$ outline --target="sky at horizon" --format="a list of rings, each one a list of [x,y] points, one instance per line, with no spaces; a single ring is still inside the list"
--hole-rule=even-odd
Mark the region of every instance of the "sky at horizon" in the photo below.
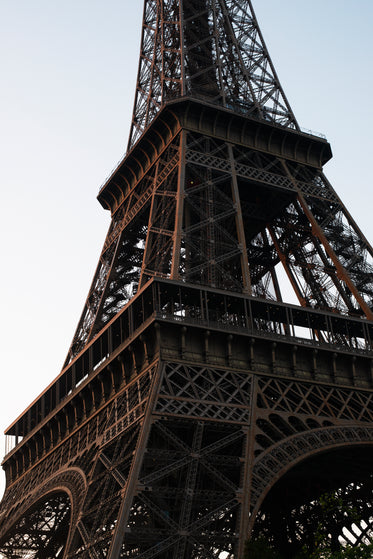
[[[114,0],[33,0],[0,0],[0,63],[2,84],[0,90],[0,181],[1,201],[0,238],[2,255],[1,310],[0,433],[4,430],[59,373],[75,331],[93,277],[110,219],[95,198],[101,185],[124,154],[128,138],[137,72],[142,12],[142,1]],[[372,0],[314,0],[310,2],[295,0],[254,0],[253,4],[268,48],[286,95],[301,126],[324,133],[332,145],[334,159],[325,167],[325,173],[368,239],[373,238],[371,172],[373,118],[370,101],[373,84],[372,68],[373,38],[371,31],[373,8]],[[0,436],[0,456],[4,454],[3,436]],[[0,495],[5,487],[1,476]]]

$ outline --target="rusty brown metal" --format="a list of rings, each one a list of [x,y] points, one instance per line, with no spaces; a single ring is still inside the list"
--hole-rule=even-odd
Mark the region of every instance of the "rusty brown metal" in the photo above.
[[[134,557],[141,559],[241,559],[247,537],[267,536],[290,558],[313,533],[318,516],[316,503],[323,492],[333,491],[360,515],[351,526],[345,519],[328,519],[328,530],[337,543],[343,538],[358,542],[372,541],[371,520],[373,425],[373,251],[321,170],[332,154],[327,140],[300,131],[274,69],[249,0],[145,0],[140,64],[128,153],[99,193],[99,201],[113,216],[77,330],[61,373],[5,432],[13,444],[3,462],[8,484],[0,508],[0,551],[7,559],[49,557],[92,559]],[[300,305],[283,303],[278,272],[283,265]]]

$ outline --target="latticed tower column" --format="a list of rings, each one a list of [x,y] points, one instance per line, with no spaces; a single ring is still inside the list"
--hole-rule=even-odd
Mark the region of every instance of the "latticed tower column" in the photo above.
[[[321,139],[301,133],[277,77],[263,40],[250,1],[158,1],[145,2],[139,69],[129,145],[129,154],[100,192],[99,201],[112,212],[113,219],[80,323],[69,355],[75,355],[150,277],[167,277],[282,300],[275,267],[281,262],[301,305],[372,317],[372,249],[321,171],[322,166],[331,156],[329,145]],[[153,129],[144,134],[152,122]]]
[[[0,549],[8,558],[25,557],[176,559],[241,559],[247,537],[263,534],[291,558],[306,541],[311,542],[319,518],[316,504],[323,491],[333,491],[355,506],[360,518],[329,517],[327,526],[336,547],[349,530],[354,542],[371,539],[371,472],[373,404],[372,386],[373,288],[372,249],[322,172],[332,153],[327,140],[301,131],[278,80],[249,0],[145,0],[137,87],[127,154],[97,196],[112,219],[89,294],[61,374],[6,431],[17,444],[4,460],[8,484],[0,512]],[[278,270],[283,267],[300,305],[284,304]]]
[[[295,118],[287,101],[264,43],[250,0],[234,1],[205,0],[153,1],[145,2],[139,68],[132,125],[129,141],[129,148],[134,144],[164,104],[173,99],[189,96],[265,119],[293,128],[298,128]]]

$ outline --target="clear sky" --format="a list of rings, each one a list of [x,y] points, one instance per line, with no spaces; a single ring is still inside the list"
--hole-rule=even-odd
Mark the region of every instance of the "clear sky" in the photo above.
[[[2,263],[0,279],[1,342],[0,383],[0,432],[5,429],[60,371],[85,302],[109,223],[109,213],[103,210],[95,198],[102,183],[124,153],[127,143],[137,71],[143,0],[0,0],[0,177],[1,203],[0,236]],[[371,158],[373,150],[372,132],[373,126],[372,106],[373,0],[253,0],[260,26],[285,92],[301,126],[324,133],[331,143],[335,158],[325,167],[326,174],[367,237],[373,239]],[[0,438],[0,452],[3,456],[4,443]],[[0,478],[0,495],[4,483]]]

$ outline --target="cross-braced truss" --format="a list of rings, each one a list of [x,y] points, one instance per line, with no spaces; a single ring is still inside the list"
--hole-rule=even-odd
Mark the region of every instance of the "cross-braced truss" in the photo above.
[[[193,132],[182,131],[176,133],[141,177],[128,191],[113,217],[90,292],[67,359],[66,364],[119,312],[135,293],[154,277],[170,278],[254,295],[263,298],[281,301],[283,297],[278,276],[278,269],[283,267],[300,305],[351,315],[372,317],[373,297],[373,250],[320,170],[305,164],[287,162],[281,157],[242,145],[233,145],[214,136]]]
[[[89,293],[62,373],[7,431],[17,444],[4,461],[8,484],[0,509],[0,552],[10,559],[239,559],[250,534],[268,537],[288,557],[295,556],[304,543],[311,543],[321,517],[319,502],[323,492],[332,492],[345,508],[356,507],[354,518],[332,511],[323,523],[335,549],[343,540],[361,544],[372,540],[373,342],[373,250],[323,174],[322,168],[332,155],[327,140],[301,132],[284,94],[261,35],[250,0],[145,0],[139,68],[128,154],[102,188],[98,198],[113,216]],[[286,305],[281,266],[301,306]]]
[[[48,495],[43,501],[35,503],[32,509],[13,526],[9,532],[6,543],[2,546],[1,550],[6,558],[11,559],[41,559],[62,558],[70,527],[71,513],[71,504],[66,494],[62,493]]]
[[[332,522],[333,532],[363,543],[370,539],[371,514],[370,447],[363,448],[372,441],[373,398],[368,391],[265,376],[247,371],[179,361],[152,365],[128,382],[123,377],[112,397],[103,393],[101,407],[88,409],[89,395],[82,396],[87,417],[82,427],[78,415],[57,447],[46,448],[46,455],[31,468],[22,461],[25,472],[7,491],[5,503],[16,521],[10,521],[4,514],[0,515],[0,551],[8,558],[52,559],[56,557],[88,559],[137,557],[143,559],[220,559],[222,553],[229,559],[239,558],[250,522],[258,518],[254,533],[268,534],[277,541],[283,527],[296,544],[312,537],[312,518],[318,518],[313,500],[319,496],[317,481],[322,478],[321,490],[344,488],[346,502],[356,502],[361,522]],[[282,497],[283,485],[277,485],[284,469],[296,477],[300,460],[307,490],[290,492],[287,500]],[[65,492],[47,494],[47,498],[37,499],[38,490],[69,486],[71,503]],[[290,506],[280,526],[274,511],[279,499]],[[330,464],[338,464],[338,476],[327,476],[323,460],[317,456],[327,456]],[[265,498],[269,488],[276,484],[269,500]],[[304,524],[293,523],[295,513]],[[323,471],[323,478],[314,473]],[[326,482],[336,480],[337,486]]]
[[[138,76],[129,147],[133,146],[165,103],[173,99],[188,96],[199,98],[218,105],[289,127],[296,128],[297,124],[280,84],[262,37],[250,0],[145,0]]]

